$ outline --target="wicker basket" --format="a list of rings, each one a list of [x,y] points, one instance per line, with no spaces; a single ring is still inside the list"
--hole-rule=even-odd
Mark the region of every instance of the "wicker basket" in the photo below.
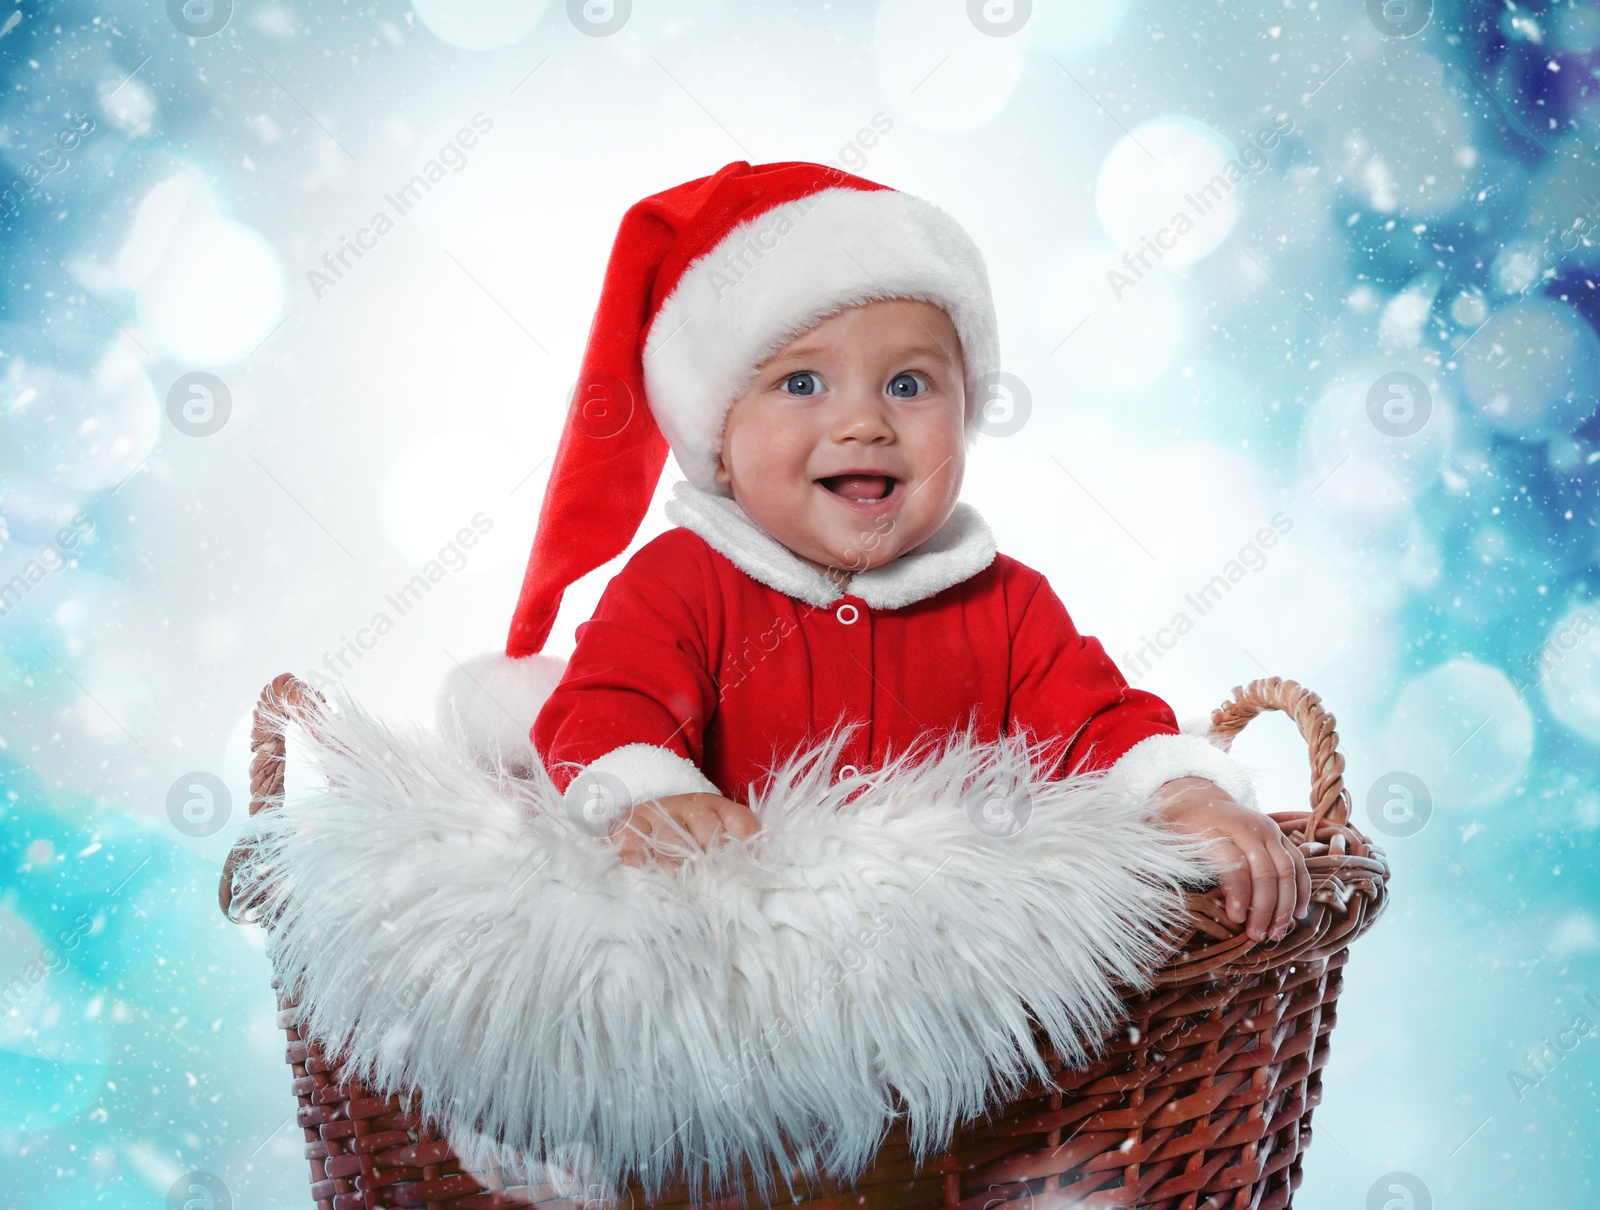
[[[1284,1210],[1301,1177],[1349,945],[1375,921],[1385,906],[1388,869],[1383,852],[1352,827],[1334,719],[1310,690],[1273,677],[1239,688],[1211,717],[1211,734],[1224,748],[1254,715],[1278,709],[1292,716],[1311,751],[1311,810],[1271,815],[1305,855],[1312,882],[1311,910],[1281,942],[1254,942],[1225,915],[1220,888],[1188,895],[1187,936],[1146,993],[1126,996],[1126,1025],[1091,1068],[1068,1070],[1041,1038],[1060,1092],[1036,1087],[958,1130],[945,1154],[916,1168],[902,1130],[891,1130],[872,1168],[848,1189],[812,1183],[801,1206],[877,1210],[947,1207],[980,1210],[1012,1202],[1031,1210],[1077,1207],[1153,1207],[1162,1210]],[[509,1185],[495,1172],[464,1172],[434,1123],[418,1120],[415,1094],[382,1096],[341,1077],[340,1062],[293,1027],[294,1007],[275,980],[314,1200],[320,1210],[414,1207],[465,1210],[531,1205],[563,1210],[598,1210],[603,1203],[549,1188]],[[310,705],[311,690],[285,674],[264,689],[252,738],[252,815],[283,794],[284,746],[269,717]],[[249,896],[234,889],[237,847],[225,863],[219,893],[223,913],[236,923],[251,923]],[[648,1204],[637,1186],[625,1187],[612,1205],[690,1206],[681,1183]],[[731,1200],[703,1206],[732,1210]]]

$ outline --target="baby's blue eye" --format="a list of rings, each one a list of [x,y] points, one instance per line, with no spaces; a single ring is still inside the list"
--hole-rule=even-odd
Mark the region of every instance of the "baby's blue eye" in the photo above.
[[[784,381],[783,388],[786,392],[800,396],[810,396],[821,390],[822,386],[820,378],[813,372],[800,372],[789,375]]]
[[[924,392],[927,388],[925,383],[916,375],[908,372],[904,372],[896,376],[889,385],[888,389],[891,396],[902,398],[910,398]]]

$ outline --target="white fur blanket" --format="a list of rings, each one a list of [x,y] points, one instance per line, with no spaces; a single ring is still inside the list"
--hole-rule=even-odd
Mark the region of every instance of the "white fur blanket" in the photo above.
[[[1200,843],[1163,831],[1097,777],[1043,780],[1042,747],[1018,737],[983,745],[962,734],[847,783],[827,781],[842,734],[779,767],[770,792],[751,804],[762,825],[752,838],[685,854],[681,867],[623,865],[612,842],[575,822],[542,768],[523,777],[477,766],[461,742],[384,724],[338,693],[311,737],[291,729],[290,762],[307,758],[312,775],[251,821],[256,844],[237,885],[268,878],[269,952],[310,1033],[347,1058],[347,1073],[383,1093],[415,1087],[470,1171],[499,1163],[538,1183],[577,1153],[589,1170],[570,1178],[617,1191],[632,1173],[651,1194],[676,1172],[687,1174],[696,1197],[736,1191],[745,1160],[764,1183],[774,1157],[783,1171],[855,1180],[901,1113],[918,1162],[946,1147],[953,1128],[1049,1072],[1034,1039],[1031,1010],[1063,1056],[1087,1062],[1121,1016],[1116,981],[1144,988],[1173,943],[1185,886],[1203,886],[1216,871]]]

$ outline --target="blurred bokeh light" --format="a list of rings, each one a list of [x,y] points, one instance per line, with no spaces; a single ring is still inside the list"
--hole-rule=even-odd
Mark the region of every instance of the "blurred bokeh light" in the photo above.
[[[1357,824],[1387,847],[1394,870],[1392,911],[1352,954],[1297,1207],[1367,1206],[1381,1175],[1414,1173],[1435,1205],[1590,1205],[1599,1174],[1593,1101],[1600,1047],[1591,1037],[1540,1070],[1537,1053],[1600,993],[1600,296],[1600,9],[1592,0],[1384,5],[874,0],[874,4],[481,0],[94,5],[66,0],[0,13],[0,592],[0,1204],[78,1208],[159,1206],[190,1172],[214,1173],[238,1206],[307,1206],[306,1168],[259,930],[222,921],[214,895],[222,859],[245,825],[248,712],[262,684],[282,670],[328,674],[390,718],[422,721],[451,662],[502,643],[616,224],[637,199],[737,160],[816,159],[928,198],[955,215],[983,247],[997,299],[1005,365],[1028,389],[1032,413],[1018,435],[981,441],[964,486],[1009,553],[1037,567],[1131,678],[1192,719],[1261,674],[1301,678],[1338,712]],[[1285,724],[1261,723],[1236,746],[1275,809],[1303,801],[1305,749]],[[619,563],[664,528],[670,464],[645,528],[625,555],[569,590],[548,649],[564,653]],[[215,828],[180,827],[171,808],[205,778]],[[388,599],[433,560],[444,570],[401,616]],[[353,661],[335,655],[381,611],[394,623]],[[1193,594],[1237,564],[1227,595],[1200,611]],[[1182,614],[1193,624],[1170,649],[1153,641]],[[478,515],[481,543],[454,549]]]

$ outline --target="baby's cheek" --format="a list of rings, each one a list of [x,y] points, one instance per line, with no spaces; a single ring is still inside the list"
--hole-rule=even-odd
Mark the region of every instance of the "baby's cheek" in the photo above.
[[[724,436],[725,456],[737,471],[742,471],[746,478],[777,476],[790,477],[803,471],[820,438],[810,423],[787,406],[744,408],[725,425]]]

